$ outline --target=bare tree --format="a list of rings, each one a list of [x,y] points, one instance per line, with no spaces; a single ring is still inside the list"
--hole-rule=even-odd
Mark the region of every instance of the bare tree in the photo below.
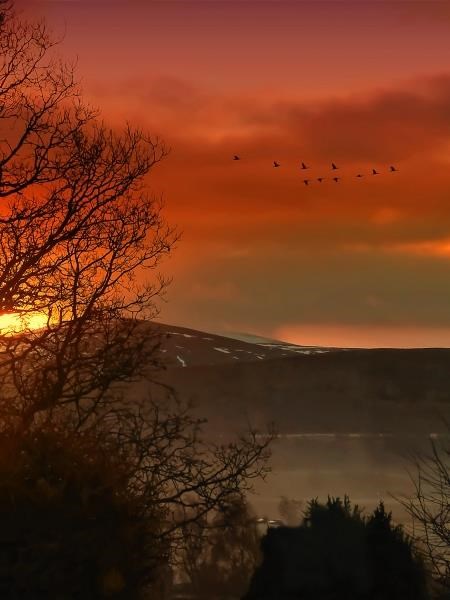
[[[427,563],[431,566],[434,577],[443,588],[450,592],[450,435],[442,440],[431,442],[431,453],[416,457],[415,462],[416,473],[412,477],[415,492],[412,498],[404,498],[399,500],[413,520],[414,535],[418,539]]]
[[[0,33],[0,197],[3,201],[0,213],[0,311],[20,313],[26,325],[30,313],[45,316],[45,328],[24,330],[19,337],[3,337],[0,358],[1,404],[4,415],[28,427],[37,414],[70,404],[77,409],[80,425],[96,409],[115,383],[133,379],[154,361],[155,339],[141,321],[155,316],[154,299],[167,284],[162,277],[149,278],[149,272],[157,270],[161,258],[169,252],[176,239],[176,233],[164,223],[160,201],[148,195],[145,188],[145,179],[152,167],[166,156],[167,151],[160,141],[128,126],[121,135],[107,129],[93,110],[83,104],[73,68],[54,57],[54,44],[43,23],[25,24],[8,11]]]
[[[177,565],[181,546],[193,547],[194,540],[207,539],[216,546],[213,560],[219,559],[222,583],[231,586],[246,584],[253,567],[252,555],[259,545],[247,522],[247,513],[230,513],[231,499],[235,499],[257,474],[255,459],[258,453],[256,444],[237,443],[225,449],[202,444],[194,435],[195,423],[186,416],[163,414],[158,407],[144,435],[130,423],[122,436],[113,435],[112,429],[71,431],[64,426],[49,425],[17,434],[13,430],[0,435],[0,594],[2,598],[33,597],[117,597],[114,593],[102,594],[95,590],[112,584],[120,598],[141,598],[143,590],[151,590],[151,597],[162,599],[170,577],[171,567]],[[228,517],[220,523],[225,526],[223,541],[217,534],[215,541],[203,534],[211,511]],[[206,569],[210,573],[215,570],[210,560]]]
[[[168,153],[161,141],[129,126],[120,134],[107,128],[93,109],[83,103],[73,67],[61,61],[55,53],[55,44],[44,23],[23,23],[7,6],[0,29],[0,313],[19,313],[23,319],[23,329],[13,336],[5,330],[0,338],[0,433],[15,431],[17,435],[52,425],[68,431],[91,433],[103,444],[113,443],[121,449],[128,468],[130,494],[137,494],[147,508],[158,506],[163,519],[159,535],[175,547],[180,542],[183,525],[199,519],[265,474],[270,438],[258,438],[253,431],[229,444],[206,443],[201,436],[202,424],[168,392],[158,401],[130,384],[152,376],[152,369],[160,368],[157,331],[152,321],[156,313],[155,301],[168,283],[158,272],[160,260],[171,251],[178,234],[164,222],[161,201],[147,193],[147,175]],[[39,328],[28,327],[30,316],[38,314],[43,320]]]
[[[251,578],[261,559],[261,536],[258,532],[256,518],[250,506],[240,494],[230,498],[221,509],[216,511],[212,519],[207,523],[197,522],[191,525],[193,535],[188,536],[182,554],[182,571],[188,580],[187,589],[198,598],[211,599],[224,599],[241,597],[247,591]]]

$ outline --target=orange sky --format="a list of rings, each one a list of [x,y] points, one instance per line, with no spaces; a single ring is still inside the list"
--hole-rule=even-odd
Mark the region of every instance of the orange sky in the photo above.
[[[115,125],[126,119],[162,136],[173,149],[169,158],[155,172],[150,185],[166,199],[168,217],[185,233],[166,269],[175,278],[161,314],[162,321],[214,331],[245,331],[308,344],[410,346],[450,345],[450,7],[448,2],[323,1],[175,0],[18,0],[24,11],[47,17],[55,31],[66,31],[61,50],[66,57],[77,57],[86,97],[101,108],[105,119]],[[337,162],[342,181],[304,186],[299,161],[309,164],[308,177],[330,176],[330,161]],[[387,173],[390,163],[398,166],[398,173]],[[230,159],[235,152],[243,157],[238,163]],[[279,170],[271,167],[273,159],[281,163]],[[353,176],[359,172],[366,174],[360,181]],[[368,175],[373,166],[381,175]]]

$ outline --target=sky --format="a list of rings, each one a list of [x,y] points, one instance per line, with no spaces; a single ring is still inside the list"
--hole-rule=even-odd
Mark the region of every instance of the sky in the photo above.
[[[164,197],[166,218],[182,232],[181,240],[162,270],[174,279],[161,310],[160,321],[221,333],[244,332],[306,344],[342,346],[450,346],[450,1],[309,0],[16,0],[24,15],[46,18],[54,32],[64,38],[58,50],[67,60],[76,58],[85,98],[100,109],[104,120],[116,127],[127,121],[160,136],[171,149],[169,157],[154,170],[148,182],[155,195]],[[340,182],[332,181],[331,162],[337,163]],[[302,160],[310,169],[299,169]]]

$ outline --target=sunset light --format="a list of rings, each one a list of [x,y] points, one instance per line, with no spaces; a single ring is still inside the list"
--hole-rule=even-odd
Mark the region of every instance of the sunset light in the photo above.
[[[69,598],[233,600],[450,600],[450,0],[0,0],[0,598]]]
[[[435,337],[435,327],[450,328],[447,237],[450,225],[448,155],[449,52],[450,22],[441,2],[257,2],[212,2],[110,2],[106,12],[103,3],[20,0],[29,14],[47,18],[55,29],[69,25],[63,51],[78,58],[87,95],[110,123],[119,124],[126,118],[160,135],[174,151],[152,174],[153,191],[166,197],[168,218],[183,230],[183,252],[174,253],[166,272],[173,279],[165,307],[165,321],[217,332],[238,331],[263,335],[307,321],[326,330],[331,321],[344,335],[334,343],[348,345],[347,324],[359,323],[370,341],[389,329],[389,342],[404,344],[397,321],[404,327],[416,328],[418,346]],[[374,295],[381,300],[376,307],[366,300]],[[337,167],[338,181],[333,180],[332,161]],[[433,310],[423,310],[427,300],[433,303]],[[123,44],[116,44],[119,29]]]
[[[41,328],[45,326],[47,322],[47,316],[42,313],[30,313],[26,314],[16,313],[6,313],[1,315],[0,316],[0,335],[10,335],[19,333],[26,330],[33,330]]]

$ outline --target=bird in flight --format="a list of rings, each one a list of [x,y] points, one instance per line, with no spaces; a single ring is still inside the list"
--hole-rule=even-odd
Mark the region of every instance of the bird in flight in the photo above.
[[[380,173],[376,171],[377,170],[373,168],[372,171],[372,175],[377,175]]]
[[[390,170],[391,172],[395,172],[399,170],[395,167],[393,166],[390,166]]]
[[[309,185],[309,181],[310,180],[307,179],[303,180],[303,181],[306,186]]]
[[[334,177],[333,180],[334,181],[337,183],[339,182],[340,178],[341,177]]]
[[[322,177],[318,177],[317,180],[319,183],[323,183],[321,182],[325,179]]]
[[[240,160],[240,156],[236,155],[234,155],[233,160],[237,161],[235,160]]]
[[[280,167],[280,165],[277,161],[273,161],[273,167],[275,168]]]
[[[331,165],[331,169],[333,170],[337,170],[338,168],[334,162],[332,162]]]
[[[357,178],[361,178],[365,175],[361,174],[357,174],[356,176]]]
[[[301,164],[301,169],[307,169],[309,168],[303,161]]]

